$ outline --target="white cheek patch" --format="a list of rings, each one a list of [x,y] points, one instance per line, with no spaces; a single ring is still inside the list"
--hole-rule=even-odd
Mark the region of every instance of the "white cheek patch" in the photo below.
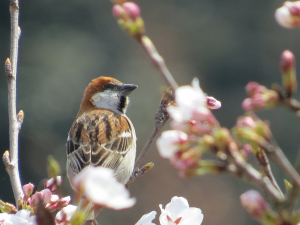
[[[107,90],[103,92],[99,92],[93,95],[91,99],[92,104],[97,108],[102,109],[108,109],[118,113],[120,113],[121,112],[117,109],[118,103],[119,105],[120,98],[119,94],[110,90]]]

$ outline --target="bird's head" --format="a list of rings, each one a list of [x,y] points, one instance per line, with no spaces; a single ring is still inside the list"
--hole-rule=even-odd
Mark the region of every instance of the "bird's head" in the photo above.
[[[92,108],[107,109],[115,112],[119,114],[125,114],[126,112],[129,101],[128,95],[138,86],[131,84],[125,84],[113,78],[109,77],[102,77],[97,78],[92,80],[92,81],[85,90],[79,113],[79,114],[87,110]]]

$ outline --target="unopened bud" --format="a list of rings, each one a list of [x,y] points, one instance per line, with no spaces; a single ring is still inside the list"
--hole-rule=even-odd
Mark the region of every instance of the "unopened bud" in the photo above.
[[[31,183],[29,183],[23,186],[24,196],[25,194],[24,198],[26,202],[32,193],[34,189],[34,185]]]
[[[23,122],[24,118],[24,114],[23,110],[20,110],[18,114],[17,115],[17,120],[21,125]]]
[[[217,109],[221,108],[221,102],[217,100],[213,97],[209,96],[207,96],[207,107],[210,109]]]
[[[278,23],[279,24],[284,27],[286,28],[290,28],[299,27],[300,25],[300,3],[299,1],[295,2],[286,1],[282,7],[278,8],[275,12],[275,18]]]
[[[288,97],[292,97],[291,96],[293,92],[297,87],[296,73],[295,66],[295,58],[292,52],[288,50],[286,50],[282,53],[281,58],[281,60],[280,65],[282,73],[282,79],[283,87],[285,88]]]
[[[236,125],[238,127],[248,127],[252,129],[255,129],[257,127],[256,123],[252,117],[248,116],[242,116],[244,117],[240,117],[237,122]]]
[[[47,181],[46,182],[44,186],[45,189],[49,189],[52,193],[55,193],[58,189],[58,187],[60,187],[62,183],[62,177],[60,176],[56,176],[58,177],[54,177],[50,179]]]
[[[118,5],[114,5],[112,9],[112,12],[115,18],[118,19],[127,20],[126,13],[124,9],[123,10],[122,6]]]
[[[17,210],[15,206],[9,203],[6,203],[0,200],[0,209],[3,213],[7,213],[14,214],[18,211]]]
[[[129,17],[131,19],[134,21],[138,18],[140,17],[140,9],[138,5],[136,3],[132,2],[124,2],[126,3],[122,4],[122,8],[124,9],[126,13]]]
[[[240,196],[241,203],[242,205],[250,215],[256,219],[264,224],[277,224],[276,222],[279,218],[277,214],[271,210],[270,206],[269,205],[263,198],[260,193],[254,190],[249,190]]]

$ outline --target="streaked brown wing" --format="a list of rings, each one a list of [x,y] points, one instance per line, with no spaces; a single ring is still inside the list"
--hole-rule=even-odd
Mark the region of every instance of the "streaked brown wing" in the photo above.
[[[78,117],[74,122],[71,128],[67,142],[67,146],[68,164],[71,170],[69,174],[73,174],[75,175],[83,168],[88,165],[102,166],[116,170],[122,161],[123,158],[128,151],[134,140],[132,136],[130,124],[125,117],[109,111],[109,112],[99,109],[84,114]],[[113,127],[114,132],[111,132]]]

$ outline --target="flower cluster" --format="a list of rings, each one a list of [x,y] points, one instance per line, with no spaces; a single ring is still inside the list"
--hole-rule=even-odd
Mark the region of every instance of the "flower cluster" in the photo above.
[[[188,201],[185,198],[176,196],[171,199],[171,202],[166,205],[165,209],[163,208],[161,204],[159,206],[161,210],[161,214],[159,218],[160,224],[161,225],[199,225],[201,224],[203,220],[203,216],[202,212],[199,208],[189,207]],[[141,217],[141,219],[134,225],[155,225],[152,221],[155,217],[157,212],[153,211],[149,213]]]
[[[216,167],[209,165],[203,161],[199,163],[199,160],[203,152],[208,150],[213,141],[211,136],[220,125],[213,115],[210,109],[216,109],[221,107],[221,103],[212,97],[207,97],[200,88],[198,79],[194,78],[191,85],[182,86],[177,89],[175,93],[175,103],[171,104],[166,108],[172,120],[170,125],[173,130],[166,131],[162,133],[161,137],[158,138],[157,145],[160,155],[165,158],[168,158],[172,164],[183,172],[184,176],[189,169],[195,169],[200,167],[203,169],[204,167],[211,172],[218,170],[218,167]]]
[[[138,5],[136,3],[124,0],[113,0],[111,1],[115,4],[113,7],[112,11],[114,16],[117,20],[118,23],[120,27],[130,35],[139,39],[142,35],[144,32],[144,22],[140,14],[140,9]]]
[[[250,98],[247,98],[243,101],[242,106],[246,111],[254,110],[259,109],[265,109],[272,108],[276,106],[279,100],[279,96],[278,95],[275,91],[267,89],[266,87],[258,84],[259,83],[253,82],[249,82],[246,87],[246,91]]]
[[[19,200],[18,205],[19,211],[16,210],[16,207],[11,204],[0,201],[0,209],[3,213],[0,214],[0,221],[7,225],[14,224],[36,224],[35,217],[36,211],[37,211],[38,205],[42,204],[48,211],[53,212],[61,209],[67,206],[71,200],[70,196],[65,197],[61,198],[58,195],[54,194],[58,189],[63,179],[59,176],[48,180],[45,184],[44,189],[40,191],[33,194],[34,186],[32,183],[27,184],[23,186],[24,198]]]

